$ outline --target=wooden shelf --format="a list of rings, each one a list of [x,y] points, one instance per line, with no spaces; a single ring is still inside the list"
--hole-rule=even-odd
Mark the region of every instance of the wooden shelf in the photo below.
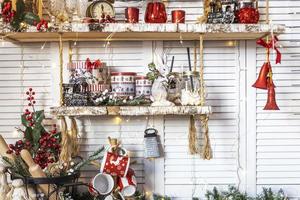
[[[140,106],[108,106],[110,107],[102,106],[97,107],[55,107],[51,108],[51,114],[58,116],[119,116],[117,115],[124,116],[131,116],[164,115],[204,115],[211,114],[212,110],[210,106],[184,106],[162,107]]]
[[[131,24],[117,23],[115,24],[107,24],[101,32],[82,32],[79,30],[87,30],[86,24],[78,24],[76,29],[72,32],[30,32],[8,33],[2,33],[5,39],[18,42],[44,42],[59,41],[59,36],[61,35],[63,41],[107,41],[109,36],[111,36],[110,41],[134,41],[157,40],[199,40],[199,34],[203,34],[205,40],[253,40],[267,35],[273,32],[276,36],[285,32],[285,25],[273,25],[271,26],[267,24],[140,24]]]

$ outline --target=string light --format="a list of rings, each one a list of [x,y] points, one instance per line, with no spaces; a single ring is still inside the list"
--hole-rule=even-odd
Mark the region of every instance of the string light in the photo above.
[[[17,129],[13,131],[12,134],[14,138],[17,137],[19,137],[19,133]]]
[[[116,116],[114,119],[114,123],[118,125],[120,125],[121,124],[123,120],[120,116]]]
[[[230,47],[234,47],[238,44],[237,43],[236,41],[226,41],[225,44],[226,46]]]
[[[58,68],[57,67],[56,63],[52,63],[52,68],[54,69]]]
[[[44,50],[46,43],[45,41],[44,43],[41,47],[41,50]]]
[[[4,37],[2,35],[1,44],[3,48],[5,45],[4,41]]]

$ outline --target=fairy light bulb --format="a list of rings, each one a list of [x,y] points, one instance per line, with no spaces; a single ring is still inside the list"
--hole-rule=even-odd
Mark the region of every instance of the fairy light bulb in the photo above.
[[[76,46],[77,45],[77,41],[75,41],[73,45]]]
[[[227,41],[226,44],[226,46],[232,47],[236,46],[236,41]]]
[[[55,69],[57,65],[55,64],[57,63],[52,63],[52,68]]]
[[[44,43],[41,47],[41,50],[44,50],[46,43],[45,41]]]
[[[18,130],[14,130],[12,134],[14,138],[15,137],[18,137],[19,135],[19,134]]]
[[[123,120],[122,119],[120,116],[118,116],[114,118],[114,123],[118,125],[122,123]]]
[[[181,31],[180,33],[180,43],[182,46],[183,43],[183,39]]]

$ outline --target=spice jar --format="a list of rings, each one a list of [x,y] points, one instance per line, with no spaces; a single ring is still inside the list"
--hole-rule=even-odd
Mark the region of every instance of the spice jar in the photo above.
[[[137,76],[135,80],[135,91],[136,96],[144,96],[146,98],[150,99],[151,92],[152,86],[152,81],[150,80],[145,76]]]
[[[201,91],[201,87],[200,76],[199,72],[193,71],[194,72],[188,71],[190,72],[184,72],[183,77],[183,81],[181,93],[181,101],[182,105],[200,105],[201,99],[200,95]]]
[[[135,81],[136,73],[132,72],[112,72],[111,75],[111,82],[112,92],[118,96],[119,97],[127,97],[132,96],[132,98],[135,94]]]
[[[236,15],[238,23],[251,24],[255,24],[259,22],[260,15],[259,14],[257,2],[257,0],[243,0],[239,2],[239,9]]]

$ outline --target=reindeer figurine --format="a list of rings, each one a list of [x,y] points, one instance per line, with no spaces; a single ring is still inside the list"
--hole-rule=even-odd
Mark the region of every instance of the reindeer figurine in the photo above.
[[[152,102],[152,106],[175,106],[175,104],[167,100],[168,95],[167,88],[167,83],[168,81],[167,76],[169,73],[169,69],[166,62],[166,52],[163,53],[163,57],[159,56],[155,51],[156,59],[155,63],[156,71],[156,77],[157,77],[154,81],[152,87],[152,92],[151,99],[153,103]]]

